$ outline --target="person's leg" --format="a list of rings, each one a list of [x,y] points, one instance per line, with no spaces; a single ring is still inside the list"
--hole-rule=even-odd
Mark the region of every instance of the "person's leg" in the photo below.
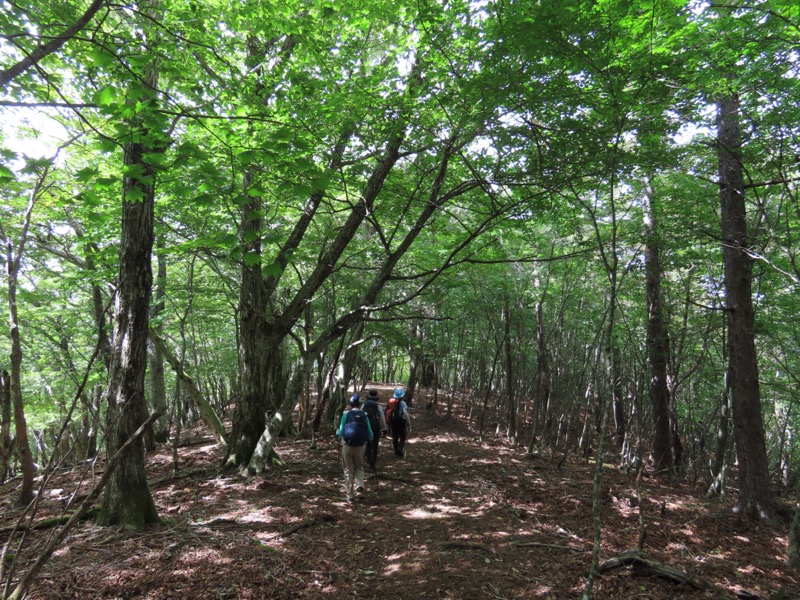
[[[360,454],[363,462],[363,447],[353,447],[343,443],[342,448],[342,456],[344,469],[345,487],[345,492],[348,500],[352,500],[354,498],[355,476],[355,458]]]
[[[374,458],[373,458],[376,442],[376,440],[372,439],[374,440],[366,442],[365,461],[370,467],[374,469]]]
[[[363,495],[364,491],[364,446],[358,447],[358,451],[353,455],[353,473],[355,489],[357,495]]]
[[[404,422],[399,428],[398,437],[398,454],[403,457],[405,457],[405,447],[407,436],[407,428]]]
[[[392,434],[393,449],[396,455],[400,454],[398,447],[399,445],[399,434],[398,427],[394,426],[391,428]]]

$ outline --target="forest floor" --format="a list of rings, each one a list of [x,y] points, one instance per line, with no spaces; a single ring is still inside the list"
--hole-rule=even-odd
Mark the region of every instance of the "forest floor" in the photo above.
[[[593,461],[526,456],[524,448],[514,448],[504,439],[485,435],[482,442],[463,419],[445,417],[420,405],[412,410],[413,426],[405,460],[393,456],[390,439],[382,438],[377,474],[367,473],[365,501],[348,504],[343,493],[338,443],[332,436],[323,436],[312,450],[308,440],[282,442],[277,449],[286,464],[262,477],[243,478],[219,472],[224,450],[204,429],[189,431],[179,451],[180,473],[173,477],[171,449],[164,447],[146,457],[151,490],[163,522],[138,534],[97,526],[90,520],[79,523],[47,563],[28,595],[41,600],[76,598],[131,599],[253,599],[438,598],[444,599],[581,598],[593,554],[592,497]],[[621,566],[599,576],[594,583],[594,599],[800,598],[800,577],[787,567],[788,527],[772,528],[741,519],[731,512],[731,498],[710,502],[703,500],[704,487],[643,477],[637,494],[636,478],[608,464],[603,471],[601,564],[638,546],[641,507],[646,535],[644,550],[652,568]],[[84,492],[92,477],[77,468],[59,473],[41,501],[33,523],[62,514],[64,505],[83,477]],[[9,550],[17,555],[13,576],[22,575],[56,529],[41,527],[28,530],[20,550],[18,533]],[[5,544],[21,512],[13,507],[19,481],[0,486],[0,543]]]

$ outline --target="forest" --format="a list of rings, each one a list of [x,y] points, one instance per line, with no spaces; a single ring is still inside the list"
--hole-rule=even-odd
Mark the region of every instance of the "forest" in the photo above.
[[[337,479],[334,429],[351,393],[402,386],[419,425],[416,445],[446,464],[438,431],[459,430],[471,446],[452,453],[453,484],[485,491],[496,471],[472,474],[463,455],[491,448],[517,458],[500,469],[509,484],[545,471],[565,481],[584,481],[579,521],[588,551],[575,568],[581,583],[546,585],[542,597],[621,598],[601,583],[612,552],[641,567],[624,549],[645,546],[642,486],[654,486],[652,496],[683,494],[780,546],[781,577],[765,568],[750,588],[772,581],[776,599],[800,569],[799,448],[794,437],[800,376],[798,309],[800,210],[800,8],[796,0],[397,0],[238,0],[0,0],[0,230],[3,270],[0,351],[0,495],[3,505],[1,598],[47,597],[36,579],[89,518],[93,527],[134,536],[162,527],[169,511],[160,492],[168,478],[186,477],[187,452],[198,441],[214,445],[190,480],[198,489],[223,476],[235,493],[257,490],[287,499],[303,477]],[[622,487],[640,522],[626,545],[611,544],[608,505]],[[68,497],[63,523],[27,548],[56,482]],[[410,474],[394,461],[384,475],[391,485],[422,485],[433,471]],[[408,596],[477,597],[432,583]],[[535,592],[494,588],[487,578],[484,597],[534,597]],[[456,549],[500,561],[497,548],[476,543]],[[51,597],[160,597],[96,591]],[[519,574],[512,551],[503,558],[507,571]],[[207,597],[265,597],[239,591]],[[671,502],[664,498],[659,518],[669,518]],[[565,502],[548,486],[549,504]]]

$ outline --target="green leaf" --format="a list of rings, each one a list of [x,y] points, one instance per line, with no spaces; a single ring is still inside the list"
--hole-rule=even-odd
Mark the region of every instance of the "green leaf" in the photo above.
[[[215,203],[215,197],[208,193],[201,193],[193,198],[193,203],[200,206],[211,206]]]
[[[0,164],[0,181],[6,182],[16,180],[15,174],[11,170],[4,166]]]
[[[123,170],[124,175],[138,180],[142,178],[144,174],[144,169],[143,165],[139,164],[127,164],[129,165],[124,165]]]
[[[99,138],[96,142],[97,148],[102,152],[112,152],[118,149],[118,144],[114,141],[107,138]]]
[[[261,262],[261,257],[258,253],[250,252],[245,255],[244,258],[245,265],[249,266],[253,266]]]
[[[281,275],[282,271],[281,267],[276,263],[271,263],[263,268],[263,275],[267,276],[276,277]]]
[[[126,192],[125,197],[126,201],[131,202],[137,202],[142,200],[146,197],[144,193],[139,187],[134,187]]]
[[[255,161],[258,156],[258,153],[254,151],[244,151],[236,155],[237,161],[243,165],[248,165]]]
[[[93,95],[93,102],[99,106],[110,106],[115,104],[116,97],[115,90],[109,86],[105,86]]]
[[[91,54],[91,58],[94,65],[98,67],[106,67],[113,63],[117,59],[114,55],[109,53],[102,50],[94,50]]]
[[[254,185],[247,189],[246,193],[250,196],[255,197],[264,197],[268,192],[258,185]]]
[[[86,167],[76,172],[76,181],[81,182],[87,182],[92,180],[96,178],[98,173],[98,169],[94,167]]]

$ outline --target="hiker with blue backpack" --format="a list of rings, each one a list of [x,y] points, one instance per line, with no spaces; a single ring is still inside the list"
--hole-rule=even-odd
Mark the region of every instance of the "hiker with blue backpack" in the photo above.
[[[362,499],[364,495],[364,461],[366,444],[373,439],[373,432],[366,412],[361,409],[360,397],[356,394],[349,399],[350,409],[343,413],[337,433],[342,441],[342,459],[344,471],[345,487],[348,502],[354,502],[356,498]]]
[[[387,404],[386,415],[386,420],[391,430],[395,455],[405,459],[405,446],[408,434],[411,432],[411,423],[407,403],[403,400],[405,393],[403,389],[398,387],[394,391],[392,397]]]

